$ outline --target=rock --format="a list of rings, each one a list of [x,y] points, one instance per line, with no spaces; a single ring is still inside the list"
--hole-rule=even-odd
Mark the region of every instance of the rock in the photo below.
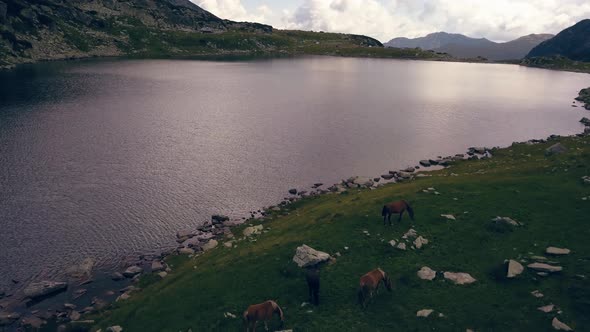
[[[70,313],[69,318],[71,319],[69,320],[76,321],[80,320],[81,316],[82,315],[78,312],[74,310]]]
[[[405,251],[406,249],[407,251],[407,247],[405,243],[399,243],[396,247],[397,249]]]
[[[258,226],[253,226],[245,228],[243,231],[243,235],[247,237],[251,237],[249,236],[260,234],[264,228],[264,226],[262,225],[256,225]]]
[[[160,261],[156,260],[152,262],[151,267],[151,271],[153,272],[157,272],[165,270],[165,265]]]
[[[590,176],[583,176],[582,179],[583,183],[586,184],[590,184]]]
[[[418,317],[423,317],[425,318],[429,316],[433,313],[434,310],[430,309],[423,309],[419,311],[418,311],[416,315]]]
[[[436,277],[436,271],[435,271],[430,268],[426,266],[424,267],[422,267],[417,273],[417,275],[420,279],[425,280],[434,280]]]
[[[230,220],[230,218],[224,215],[220,215],[216,214],[211,217],[213,224],[219,224]]]
[[[423,236],[418,236],[414,241],[414,245],[416,248],[417,249],[421,249],[423,245],[425,245],[429,243],[429,241],[425,238],[421,237]]]
[[[38,317],[33,315],[34,316],[29,316],[22,319],[21,321],[21,325],[27,327],[32,328],[37,330],[47,323],[46,321]]]
[[[564,269],[560,266],[555,266],[543,263],[540,263],[536,262],[538,263],[533,263],[528,265],[527,267],[536,271],[553,273],[562,271]]]
[[[563,248],[552,247],[548,247],[546,250],[546,254],[555,255],[566,255],[570,254],[571,251],[569,249]]]
[[[234,319],[238,317],[237,316],[229,312],[225,312],[227,313],[224,313],[224,317],[226,318],[230,318]]]
[[[569,326],[560,321],[559,321],[557,317],[555,317],[552,321],[552,327],[556,330],[569,331],[573,331],[573,329],[569,327]]]
[[[444,278],[449,280],[453,282],[458,285],[470,284],[476,282],[477,280],[467,273],[466,273],[445,272],[444,273]]]
[[[428,167],[432,166],[431,165],[430,161],[428,160],[422,160],[419,162],[421,166]]]
[[[381,175],[382,178],[386,180],[390,180],[394,178],[394,175],[392,174],[385,174]]]
[[[45,296],[61,292],[66,290],[68,285],[66,282],[44,281],[39,282],[35,282],[28,285],[23,291],[24,295],[29,298],[34,299]]]
[[[555,307],[555,305],[551,304],[537,308],[539,310],[545,313],[549,313],[553,311]]]
[[[191,255],[195,254],[195,250],[190,248],[182,247],[184,248],[180,248],[178,251],[179,254],[187,255]]]
[[[532,295],[537,298],[541,298],[545,296],[539,291],[537,290],[533,291],[532,290],[531,295]]]
[[[521,226],[521,223],[518,222],[508,217],[501,217],[497,216],[496,218],[492,219],[493,222],[499,224],[503,224],[516,227]]]
[[[395,240],[392,240],[388,242],[392,247],[395,247],[397,243]]]
[[[545,153],[547,156],[561,154],[566,152],[567,150],[567,148],[560,143],[557,143],[546,149]]]
[[[86,258],[78,265],[73,266],[67,269],[66,273],[69,277],[81,279],[79,278],[90,278],[92,273],[92,270],[95,264],[95,260],[91,258]]]
[[[207,251],[216,248],[218,245],[218,241],[214,239],[211,239],[211,240],[202,246],[203,251]]]
[[[128,292],[121,294],[118,298],[117,296],[116,302],[128,300],[128,299],[132,297],[131,296]]]
[[[20,314],[13,312],[0,312],[0,326],[4,326],[9,325],[16,321],[16,320],[20,319]]]
[[[65,303],[64,306],[65,309],[72,310],[74,310],[78,307],[74,304],[69,303]]]
[[[401,179],[410,179],[412,178],[412,174],[407,172],[402,172],[404,171],[398,173],[398,174]]]
[[[456,220],[456,217],[454,215],[448,214],[441,214],[441,217],[446,218],[448,220]]]
[[[318,251],[304,244],[303,246],[297,247],[296,252],[292,260],[300,267],[310,267],[329,260],[330,259],[330,255],[324,252]]]
[[[108,332],[122,332],[123,330],[124,329],[120,326],[117,325],[109,327],[105,330]]]
[[[141,267],[137,266],[129,266],[123,273],[123,275],[128,278],[131,278],[143,272],[143,270]]]
[[[168,275],[168,273],[164,271],[160,271],[162,272],[157,273],[158,276],[163,279],[164,278]]]
[[[180,242],[184,242],[187,239],[194,237],[196,235],[195,232],[188,230],[184,230],[182,231],[178,231],[176,235],[177,239],[182,239],[184,240]]]
[[[294,195],[298,194],[297,193],[297,189],[296,189],[292,188],[294,189],[289,189],[289,194]]]
[[[590,126],[590,119],[589,119],[585,117],[584,117],[579,121],[583,124],[587,126]]]
[[[232,248],[234,245],[234,241],[228,241],[223,243],[224,247],[228,248]]]
[[[414,229],[410,229],[401,237],[404,239],[414,238],[417,237],[417,233]]]
[[[411,173],[415,172],[416,168],[412,167],[407,167],[406,169],[402,170],[404,172]]]
[[[524,267],[518,262],[514,260],[509,260],[508,264],[507,277],[508,278],[514,278],[519,275],[524,271]]]
[[[119,272],[115,272],[111,274],[111,279],[115,281],[119,281],[125,279],[125,277]]]

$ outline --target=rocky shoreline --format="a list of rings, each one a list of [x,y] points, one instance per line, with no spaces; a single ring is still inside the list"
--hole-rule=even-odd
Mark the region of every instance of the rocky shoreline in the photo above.
[[[92,326],[95,321],[83,319],[83,315],[98,312],[108,307],[110,303],[128,300],[141,290],[137,285],[143,276],[151,275],[155,278],[164,279],[172,272],[174,267],[166,264],[166,258],[172,255],[181,255],[196,256],[222,245],[229,248],[235,247],[240,240],[256,241],[253,235],[268,231],[261,222],[275,214],[289,214],[286,207],[303,199],[321,195],[332,195],[343,194],[351,190],[374,190],[385,185],[411,181],[418,178],[431,176],[427,171],[452,167],[453,163],[464,160],[475,160],[493,158],[494,151],[500,147],[471,147],[464,154],[420,160],[417,165],[398,170],[393,170],[376,177],[351,177],[329,186],[316,182],[308,188],[293,188],[288,191],[288,195],[277,206],[271,206],[250,212],[250,217],[232,218],[222,215],[213,215],[210,220],[195,229],[179,230],[176,234],[177,248],[155,254],[143,255],[130,259],[122,269],[108,274],[94,273],[95,261],[89,258],[65,271],[68,280],[54,280],[36,281],[13,293],[0,290],[0,327],[17,330],[21,328],[39,328],[47,324],[54,324],[64,329],[67,324],[81,326]],[[514,144],[538,144],[555,140],[561,136],[552,135],[546,139],[534,139]],[[546,154],[558,154],[568,149],[558,142],[547,149]],[[590,119],[585,117],[579,121],[585,126],[584,131],[574,136],[590,136]],[[235,227],[248,223],[240,234],[235,234]]]

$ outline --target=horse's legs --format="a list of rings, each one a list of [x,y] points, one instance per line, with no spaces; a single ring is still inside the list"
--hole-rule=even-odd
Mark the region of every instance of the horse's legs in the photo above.
[[[391,227],[392,224],[391,219],[392,213],[390,213],[392,212],[388,213],[388,218],[389,224]]]
[[[406,210],[402,210],[399,215],[398,223],[401,223],[402,217],[405,211]]]
[[[268,326],[268,322],[266,319],[264,322],[266,332],[267,331],[269,330]]]

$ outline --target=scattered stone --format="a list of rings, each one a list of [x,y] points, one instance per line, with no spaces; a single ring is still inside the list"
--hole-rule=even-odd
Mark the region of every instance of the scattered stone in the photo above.
[[[555,266],[543,263],[539,263],[538,262],[530,264],[527,267],[536,271],[543,272],[553,273],[562,271],[564,269],[560,266]]]
[[[23,291],[24,295],[29,298],[34,299],[45,296],[58,293],[66,290],[68,285],[66,282],[44,281],[39,282],[35,282],[28,285]]]
[[[424,267],[422,267],[417,273],[417,275],[420,279],[425,280],[434,280],[436,277],[436,271],[435,271],[430,268],[426,266]]]
[[[441,217],[446,218],[448,220],[456,220],[456,217],[454,215],[448,214],[441,214]]]
[[[538,298],[542,298],[544,297],[544,293],[543,295],[539,290],[534,290],[536,291],[532,291],[531,293],[534,297]]]
[[[547,156],[561,154],[567,151],[567,148],[560,143],[557,143],[546,149],[545,153]]]
[[[552,247],[548,247],[546,250],[546,254],[555,255],[566,255],[570,254],[571,251],[569,249],[563,248]]]
[[[585,117],[584,117],[579,121],[583,124],[587,126],[590,126],[590,119],[589,119]]]
[[[416,249],[421,249],[423,245],[425,245],[429,243],[429,241],[425,238],[421,237],[423,236],[418,236],[413,242]]]
[[[195,254],[195,250],[191,248],[190,248],[182,247],[184,248],[180,248],[178,251],[179,254],[187,255],[191,255]]]
[[[394,178],[394,175],[392,174],[385,174],[381,175],[382,178],[386,180],[390,180]]]
[[[516,227],[521,226],[521,223],[518,222],[508,217],[501,217],[497,216],[496,218],[492,219],[492,221],[498,224],[503,224]]]
[[[116,325],[114,326],[108,327],[106,331],[109,332],[122,332],[123,330],[124,329],[120,326]]]
[[[132,278],[137,275],[143,272],[143,270],[141,267],[137,266],[129,266],[123,273],[123,275],[128,278]]]
[[[129,293],[126,292],[122,294],[118,297],[117,296],[116,302],[128,300],[131,297]]]
[[[388,242],[392,247],[395,247],[397,243],[395,240],[392,240]]]
[[[405,243],[401,242],[395,247],[398,249],[403,251],[407,250],[407,247]]]
[[[223,243],[224,247],[228,248],[232,248],[234,244],[234,241],[228,241]]]
[[[230,219],[229,217],[224,215],[220,215],[216,214],[211,217],[213,224],[218,224],[222,223],[226,221],[229,221]]]
[[[297,189],[296,189],[292,188],[294,189],[289,189],[289,194],[294,195],[298,194],[297,193]]]
[[[253,226],[245,228],[243,231],[243,235],[247,237],[249,237],[253,235],[257,235],[261,233],[263,231],[264,227],[263,225],[256,225],[258,226]]]
[[[428,167],[432,166],[431,165],[430,161],[428,160],[422,160],[419,162],[421,166]]]
[[[553,311],[555,307],[555,305],[551,304],[537,308],[539,310],[545,313],[549,313]]]
[[[476,282],[477,280],[467,273],[444,272],[444,278],[449,280],[453,282],[458,285],[470,284]]]
[[[229,312],[225,312],[227,313],[224,313],[224,317],[226,318],[230,318],[234,319],[238,317],[237,316]]]
[[[74,310],[78,307],[74,304],[69,303],[65,303],[64,306],[65,309],[72,310]]]
[[[21,321],[21,325],[35,329],[39,329],[48,322],[36,316],[29,316],[24,318]]]
[[[407,231],[402,237],[404,239],[414,238],[417,237],[417,232],[413,229],[411,229]]]
[[[297,247],[296,252],[292,260],[300,267],[306,267],[313,266],[326,261],[330,260],[330,255],[324,252],[318,251],[304,244],[303,246]]]
[[[165,270],[165,265],[160,261],[156,260],[152,262],[151,267],[152,272],[157,272]]]
[[[582,180],[584,184],[590,184],[590,176],[586,176],[582,177]]]
[[[169,274],[165,271],[160,271],[162,272],[157,273],[158,276],[163,279],[164,278]]]
[[[509,260],[508,264],[507,277],[508,278],[514,278],[519,275],[524,271],[524,267],[518,262],[514,260]]]
[[[425,318],[429,316],[433,313],[434,310],[430,309],[423,309],[419,311],[418,311],[416,316],[419,317],[423,317]]]
[[[95,260],[91,258],[86,258],[78,265],[77,265],[71,267],[66,270],[66,274],[70,277],[79,279],[82,278],[90,278],[92,273],[92,270],[95,264]]]
[[[177,239],[184,239],[184,240],[180,242],[182,242],[187,239],[195,236],[196,235],[195,232],[189,230],[185,230],[183,231],[178,231],[176,235]]]
[[[555,330],[572,331],[573,331],[573,329],[561,321],[560,322],[556,316],[552,321],[552,326]]]
[[[69,320],[76,321],[80,320],[81,316],[82,315],[78,312],[74,310],[70,313],[69,318],[71,319]]]

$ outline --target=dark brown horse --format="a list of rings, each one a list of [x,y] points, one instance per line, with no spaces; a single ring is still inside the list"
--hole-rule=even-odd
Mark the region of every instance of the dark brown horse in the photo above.
[[[389,222],[389,225],[392,225],[391,218],[391,214],[399,214],[398,222],[401,222],[402,217],[404,212],[407,210],[411,220],[414,220],[414,212],[408,202],[404,200],[396,201],[383,206],[382,213],[384,226],[386,222],[386,218]]]
[[[359,285],[358,296],[359,303],[364,307],[366,307],[368,300],[372,298],[374,294],[378,289],[380,284],[383,283],[387,290],[392,291],[392,286],[391,281],[389,277],[384,271],[379,268],[369,272],[361,277]]]
[[[319,305],[319,301],[320,279],[320,271],[318,266],[314,266],[306,269],[306,279],[308,287],[309,295],[309,302],[315,305]]]
[[[259,304],[251,305],[247,309],[243,314],[243,319],[246,326],[246,332],[250,331],[255,332],[256,328],[257,322],[261,320],[264,321],[265,327],[268,331],[268,321],[270,321],[275,313],[280,317],[281,323],[280,327],[282,328],[284,323],[284,317],[283,312],[279,305],[275,302],[270,300]]]

